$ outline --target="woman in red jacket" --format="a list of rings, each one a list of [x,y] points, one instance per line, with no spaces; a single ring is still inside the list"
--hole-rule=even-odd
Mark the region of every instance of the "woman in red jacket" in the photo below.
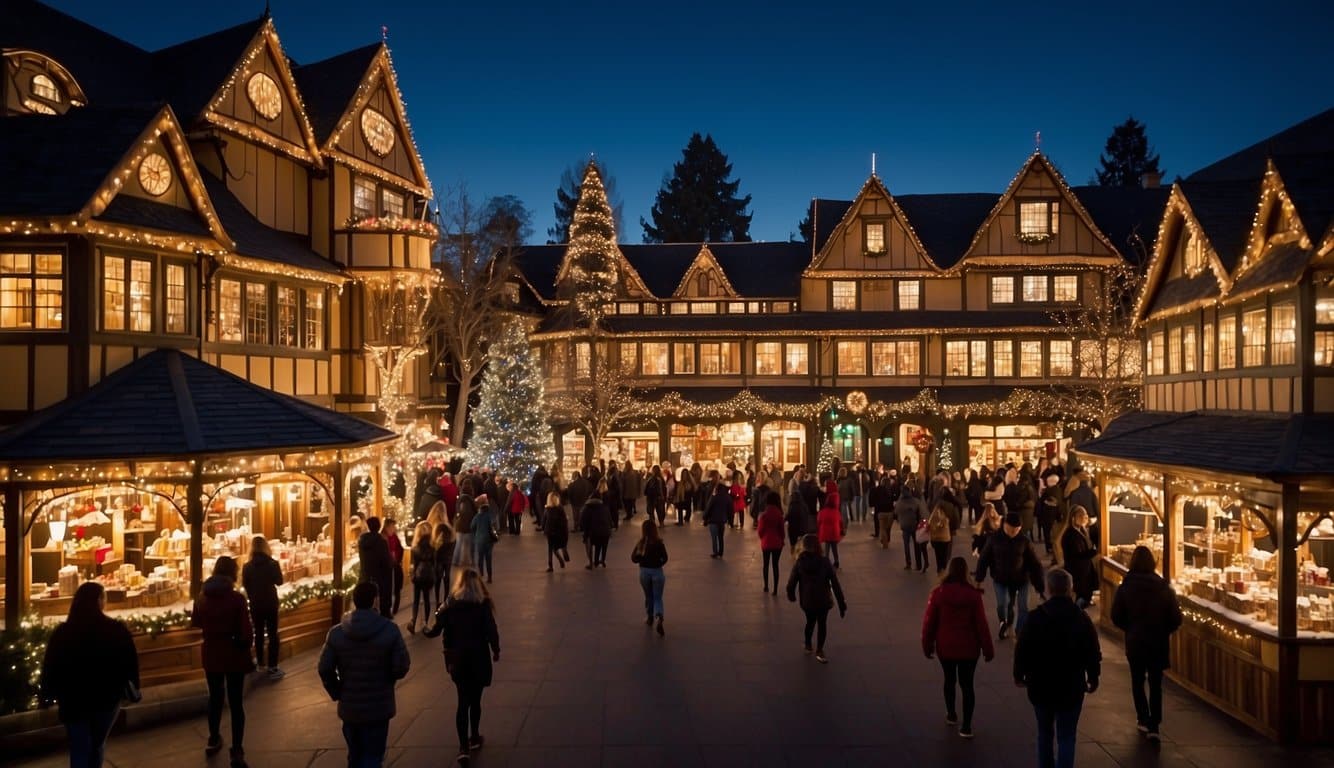
[[[959,731],[960,737],[971,738],[975,698],[973,681],[978,658],[981,654],[989,663],[994,657],[994,649],[981,592],[968,576],[968,566],[963,557],[955,557],[950,561],[939,586],[934,589],[929,598],[922,627],[922,646],[927,659],[937,655],[945,675],[944,694],[947,713],[946,722],[952,725],[959,722],[955,705],[955,684],[962,690],[963,718]]]
[[[842,521],[840,510],[840,496],[835,482],[831,479],[827,481],[825,496],[817,517],[817,529],[819,542],[825,547],[825,555],[831,559],[835,568],[840,568],[838,549],[838,544],[843,536]]]
[[[777,596],[779,581],[779,560],[784,544],[784,518],[781,506],[781,496],[776,492],[770,491],[765,498],[766,510],[757,518],[756,528],[760,541],[763,559],[762,563],[765,591],[769,592],[769,580],[770,566],[772,563],[773,583],[772,594]]]
[[[742,472],[738,470],[734,470],[731,475],[730,481],[729,494],[732,500],[732,511],[737,520],[736,526],[737,530],[744,530],[744,521],[746,505],[746,499],[745,478]],[[729,518],[729,528],[731,523]]]
[[[212,577],[203,583],[201,594],[194,603],[191,621],[202,633],[202,661],[208,688],[208,721],[209,735],[205,751],[208,756],[217,753],[222,747],[220,728],[224,698],[230,707],[232,739],[230,755],[232,768],[245,768],[243,742],[245,723],[242,695],[245,675],[256,668],[250,653],[253,634],[246,597],[235,589],[238,573],[237,561],[226,555],[216,560]]]

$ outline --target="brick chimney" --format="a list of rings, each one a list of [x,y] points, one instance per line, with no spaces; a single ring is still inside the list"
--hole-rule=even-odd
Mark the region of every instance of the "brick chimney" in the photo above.
[[[1162,177],[1162,172],[1147,172],[1141,175],[1141,186],[1145,189],[1156,189],[1160,188]]]

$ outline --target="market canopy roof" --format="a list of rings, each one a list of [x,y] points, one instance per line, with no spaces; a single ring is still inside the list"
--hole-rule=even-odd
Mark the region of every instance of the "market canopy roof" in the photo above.
[[[24,422],[0,433],[0,461],[16,464],[151,460],[174,460],[250,454],[279,454],[359,447],[395,438],[396,434],[367,421],[268,390],[177,350],[158,349],[118,370],[87,391],[37,413]]]
[[[1197,411],[1182,413],[1140,411],[1117,418],[1102,435],[1075,448],[1078,455],[1274,479],[1334,477],[1334,414],[1235,415]]]

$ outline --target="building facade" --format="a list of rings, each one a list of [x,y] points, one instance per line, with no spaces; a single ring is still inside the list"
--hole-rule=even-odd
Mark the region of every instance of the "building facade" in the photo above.
[[[1063,411],[1054,392],[1084,376],[1080,339],[1060,328],[1055,316],[1081,306],[1103,291],[1111,269],[1144,261],[1167,190],[1070,188],[1046,156],[1035,151],[1002,194],[892,195],[879,177],[872,174],[852,201],[813,201],[811,243],[723,243],[620,246],[621,294],[598,340],[566,324],[561,290],[567,269],[562,246],[528,247],[520,258],[525,277],[547,303],[548,316],[532,336],[548,367],[548,391],[556,395],[586,385],[597,353],[611,355],[645,405],[637,425],[620,427],[603,446],[585,445],[584,435],[558,424],[560,450],[574,459],[621,457],[640,463],[771,462],[787,470],[800,463],[813,464],[824,435],[842,460],[947,470],[1028,461],[1061,453],[1075,431],[1089,427],[1087,414]]]

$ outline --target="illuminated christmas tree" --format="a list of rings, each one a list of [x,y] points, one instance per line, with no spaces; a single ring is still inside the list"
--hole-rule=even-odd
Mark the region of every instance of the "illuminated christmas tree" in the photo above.
[[[818,456],[816,468],[817,477],[824,473],[833,471],[837,459],[832,441],[828,435],[824,435],[822,439]]]
[[[466,459],[467,465],[492,468],[501,476],[527,485],[538,465],[550,468],[555,460],[553,434],[547,422],[542,370],[521,323],[513,319],[504,326],[500,337],[489,347],[489,359],[480,390],[480,404],[473,416],[473,433],[468,445]]]
[[[614,218],[598,167],[591,159],[585,170],[579,197],[570,227],[570,237],[567,255],[573,306],[579,319],[596,328],[614,299],[619,278],[618,255]]]

